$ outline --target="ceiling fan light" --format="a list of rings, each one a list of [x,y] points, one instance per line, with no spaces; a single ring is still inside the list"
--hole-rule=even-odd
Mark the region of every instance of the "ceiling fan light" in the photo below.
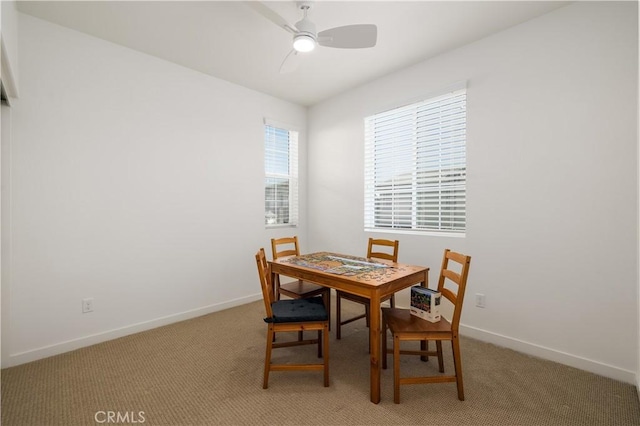
[[[308,35],[303,34],[299,34],[294,37],[293,47],[296,51],[301,52],[308,52],[313,51],[316,45],[316,42],[314,38]]]

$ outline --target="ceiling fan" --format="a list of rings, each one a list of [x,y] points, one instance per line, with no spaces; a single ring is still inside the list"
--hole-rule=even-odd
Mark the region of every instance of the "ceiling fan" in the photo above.
[[[336,27],[317,32],[315,25],[308,17],[308,13],[312,6],[314,1],[297,1],[297,6],[303,13],[303,18],[293,26],[282,17],[262,2],[256,1],[244,2],[266,18],[293,35],[293,44],[292,49],[282,62],[279,73],[287,73],[296,70],[299,63],[300,53],[309,52],[315,49],[316,45],[327,47],[353,49],[375,47],[377,39],[377,27],[373,24],[358,24]]]

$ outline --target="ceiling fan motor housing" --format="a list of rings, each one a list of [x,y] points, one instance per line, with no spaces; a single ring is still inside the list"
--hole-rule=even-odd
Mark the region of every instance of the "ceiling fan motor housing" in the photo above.
[[[305,52],[310,51],[314,49],[317,41],[316,30],[315,24],[309,20],[305,17],[294,25],[298,31],[294,36],[294,48],[298,51]]]
[[[307,19],[306,15],[304,18],[295,24],[295,25],[298,30],[298,34],[303,34],[311,36],[315,39],[316,35],[316,28],[314,23]]]

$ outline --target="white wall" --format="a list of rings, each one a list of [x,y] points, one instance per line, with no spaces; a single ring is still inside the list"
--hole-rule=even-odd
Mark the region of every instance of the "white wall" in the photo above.
[[[3,103],[0,107],[0,189],[0,227],[1,231],[0,250],[1,265],[0,273],[0,363],[5,368],[4,360],[8,358],[10,346],[3,340],[9,335],[10,315],[10,261],[11,251],[9,234],[10,236],[11,219],[9,205],[10,207],[10,152],[11,130],[11,108]]]
[[[18,86],[17,71],[18,67],[17,48],[17,11],[15,1],[5,0],[0,5],[0,79],[6,95],[10,99],[18,96]],[[3,294],[8,287],[8,279],[9,265],[4,264],[10,253],[8,249],[8,239],[4,237],[10,223],[8,212],[9,191],[7,185],[8,156],[6,151],[10,138],[10,109],[2,103],[1,112],[0,128],[1,152],[1,187],[1,226],[2,232],[0,232],[1,244],[0,252],[2,260],[2,266],[0,270],[0,294]],[[9,309],[8,296],[1,297],[0,320],[2,324],[0,331],[0,337],[5,335],[5,331],[8,327],[5,323],[6,318],[8,323],[8,315]],[[0,344],[0,353],[6,352],[8,346]]]
[[[18,13],[16,7],[16,2],[12,0],[3,0],[0,4],[1,13],[0,18],[2,30],[0,34],[1,52],[1,66],[0,66],[2,81],[8,96],[13,97],[18,97],[18,74],[19,70],[18,65],[18,40],[17,29]]]
[[[10,312],[8,336],[3,331],[4,366],[13,365],[162,324],[244,303],[261,297],[254,256],[259,247],[269,248],[269,238],[296,233],[306,246],[306,179],[301,177],[301,227],[270,232],[264,229],[263,172],[263,116],[300,127],[300,170],[306,170],[306,109],[50,23],[19,13],[19,48],[21,95],[12,108],[10,237],[12,249],[10,287],[1,297],[9,297]],[[81,298],[94,298],[94,313],[81,314]]]
[[[435,285],[443,249],[450,248],[473,256],[462,323],[465,334],[633,383],[638,366],[637,274],[637,140],[638,16],[636,3],[581,2],[573,4],[495,35],[378,80],[313,107],[309,112],[309,238],[312,248],[364,254],[369,233],[363,232],[363,117],[438,90],[459,80],[467,80],[468,224],[466,239],[399,234],[376,234],[400,240],[400,261],[431,266],[431,284]],[[486,294],[486,309],[474,307],[474,293]],[[398,298],[401,305],[409,303],[406,291]]]
[[[637,278],[638,284],[636,298],[638,305],[638,320],[639,324],[638,331],[639,332],[638,339],[638,361],[636,377],[636,388],[639,400],[640,398],[640,234],[637,236],[638,252]],[[638,211],[638,230],[640,233],[640,121],[639,119],[637,133],[638,131],[638,161],[637,165],[638,193],[637,205]],[[637,88],[638,92],[638,109],[640,112],[640,83]],[[637,11],[638,20],[640,21],[640,7]],[[638,47],[639,49],[638,53],[640,57],[640,43]]]

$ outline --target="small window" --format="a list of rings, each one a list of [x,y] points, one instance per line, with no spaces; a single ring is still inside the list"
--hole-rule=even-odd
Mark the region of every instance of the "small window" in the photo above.
[[[404,230],[464,234],[466,230],[466,89],[461,89],[409,105],[376,114],[365,119],[365,230]]]
[[[298,222],[298,132],[288,129],[281,125],[266,121],[264,128],[265,156],[265,226],[297,226]]]

